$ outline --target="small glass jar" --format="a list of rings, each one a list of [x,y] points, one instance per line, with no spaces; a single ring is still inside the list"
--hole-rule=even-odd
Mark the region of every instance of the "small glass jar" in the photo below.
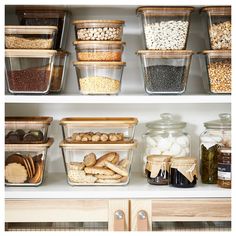
[[[146,165],[145,172],[147,178],[147,182],[150,184],[155,185],[167,185],[169,184],[170,172],[170,162],[171,156],[163,155],[152,155],[147,157],[147,161]]]
[[[197,181],[197,162],[196,158],[190,157],[187,157],[183,158],[172,158],[171,163],[171,177],[170,182],[172,186],[182,188],[188,188],[193,187],[196,185]]]
[[[153,122],[147,123],[146,126],[148,129],[143,138],[144,149],[143,160],[145,166],[147,160],[147,156],[152,155],[167,155],[175,157],[181,157],[190,156],[190,137],[184,130],[186,123],[184,122],[177,121],[172,114],[168,113],[164,113],[160,115],[161,119]]]
[[[231,148],[226,148],[222,147],[217,151],[219,152],[218,157],[218,182],[217,180],[218,186],[219,186],[223,188],[231,188]]]
[[[204,123],[206,130],[201,134],[200,139],[200,152],[201,166],[200,171],[201,175],[202,183],[209,184],[217,184],[217,180],[218,162],[217,158],[218,156],[218,149],[221,145],[221,147],[231,147],[231,115],[227,113],[222,113],[224,114],[219,114],[220,120],[209,121]]]

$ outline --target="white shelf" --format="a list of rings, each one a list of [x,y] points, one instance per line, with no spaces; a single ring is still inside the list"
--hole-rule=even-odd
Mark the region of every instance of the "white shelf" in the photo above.
[[[88,199],[110,199],[114,198],[135,199],[147,198],[151,199],[164,198],[231,198],[231,190],[218,187],[215,185],[204,185],[199,182],[196,187],[187,189],[181,189],[168,186],[154,186],[147,183],[146,178],[137,173],[132,173],[130,183],[126,186],[87,186],[79,187],[75,186],[73,187],[67,184],[66,177],[64,173],[50,173],[47,177],[42,185],[38,187],[6,187],[5,196],[6,199],[17,199],[54,198],[65,198]]]
[[[33,96],[25,95],[5,95],[5,103],[79,103],[83,104],[92,103],[120,103],[124,104],[129,103],[137,103],[141,104],[152,103],[198,103],[196,104],[205,103],[231,103],[231,95],[161,95],[149,95],[151,96],[145,95],[129,95],[107,96],[89,96],[74,94],[76,95],[37,95]]]

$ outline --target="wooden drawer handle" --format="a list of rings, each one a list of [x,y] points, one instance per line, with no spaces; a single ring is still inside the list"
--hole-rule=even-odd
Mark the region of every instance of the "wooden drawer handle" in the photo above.
[[[114,217],[114,231],[125,231],[125,215],[123,211],[121,210],[117,210],[116,212],[115,210]]]
[[[137,214],[137,231],[148,231],[148,216],[146,211],[142,210],[140,210]]]

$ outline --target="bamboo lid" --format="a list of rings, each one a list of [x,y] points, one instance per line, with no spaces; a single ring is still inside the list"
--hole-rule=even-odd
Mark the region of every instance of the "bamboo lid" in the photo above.
[[[120,27],[125,24],[125,21],[121,20],[76,20],[72,23],[78,28],[89,28],[94,27],[92,28],[107,27]]]
[[[200,12],[207,12],[208,14],[215,15],[226,15],[230,16],[231,14],[231,6],[212,6],[214,7],[207,6],[209,7],[204,7],[200,9]]]
[[[142,55],[148,58],[184,58],[192,56],[193,52],[192,50],[140,50],[136,53],[139,55]]]
[[[120,66],[125,66],[126,64],[126,62],[108,62],[92,61],[87,61],[89,62],[85,61],[87,62],[83,61],[84,62],[80,61],[76,61],[75,63],[74,61],[74,66],[97,66],[110,67],[115,66],[113,67]]]
[[[8,116],[10,117],[5,117],[5,124],[19,123],[24,124],[26,123],[31,124],[49,124],[51,123],[53,119],[52,117],[42,116],[11,116],[12,117]]]
[[[5,52],[5,57],[22,57],[37,58],[48,58],[52,56],[56,55],[57,51],[55,50],[48,50],[32,49],[28,50],[30,49],[6,49]]]

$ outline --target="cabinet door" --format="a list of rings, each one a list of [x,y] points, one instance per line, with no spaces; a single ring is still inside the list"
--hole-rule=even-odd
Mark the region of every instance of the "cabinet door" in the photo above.
[[[40,222],[42,229],[42,227],[49,230],[53,230],[53,227],[65,227],[65,230],[79,230],[78,226],[82,231],[84,226],[88,231],[92,226],[92,230],[104,230],[117,231],[121,230],[124,231],[129,230],[129,221],[128,210],[129,200],[88,200],[66,199],[25,199],[23,200],[6,200],[5,207],[5,222],[7,223],[8,229],[6,230],[14,230],[14,227],[22,227],[26,230],[35,230],[31,227],[38,228],[41,226],[36,224]],[[75,222],[82,224],[75,225]]]
[[[203,199],[166,199],[144,200],[131,200],[131,229],[140,231],[141,230],[165,230],[164,228],[172,227],[172,228],[181,226],[184,231],[184,227],[187,227],[201,229],[202,226],[206,230],[209,222],[209,229],[219,226],[219,223],[215,224],[214,222],[218,222],[225,223],[221,227],[229,228],[231,224],[231,198],[205,198]],[[158,224],[161,225],[159,228]]]

